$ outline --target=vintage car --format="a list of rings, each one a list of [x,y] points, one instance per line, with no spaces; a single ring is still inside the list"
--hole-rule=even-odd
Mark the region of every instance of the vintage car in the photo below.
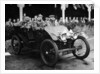
[[[51,25],[47,26],[41,27],[37,29],[35,29],[32,27],[28,28],[19,26],[14,26],[13,36],[12,37],[11,44],[13,48],[15,54],[20,54],[21,50],[24,46],[26,46],[33,49],[33,50],[37,50],[40,53],[42,60],[44,63],[45,64],[49,66],[54,66],[57,62],[59,58],[59,56],[60,56],[66,53],[66,55],[70,53],[74,53],[72,54],[79,59],[84,59],[89,56],[90,51],[90,47],[88,42],[84,36],[83,36],[79,33],[70,32],[64,25],[50,26]]]

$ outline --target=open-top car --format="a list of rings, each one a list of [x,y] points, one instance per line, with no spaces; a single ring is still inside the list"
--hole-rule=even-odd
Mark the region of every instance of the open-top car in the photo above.
[[[90,47],[88,42],[84,36],[80,35],[80,33],[77,33],[71,32],[67,29],[68,28],[62,25],[58,25],[56,26],[49,26],[39,27],[39,29],[35,29],[32,27],[28,28],[20,26],[14,26],[14,30],[11,43],[12,46],[15,54],[20,54],[21,50],[24,46],[26,46],[33,49],[34,50],[35,50],[39,51],[43,62],[47,65],[50,66],[54,66],[58,60],[60,55],[58,54],[61,54],[62,52],[62,54],[66,52],[66,55],[70,53],[74,53],[72,54],[79,59],[84,59],[88,56],[90,51]]]

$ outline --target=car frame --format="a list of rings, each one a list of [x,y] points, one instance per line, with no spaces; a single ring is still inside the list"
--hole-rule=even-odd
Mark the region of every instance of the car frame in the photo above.
[[[14,26],[14,29],[12,37],[11,44],[13,48],[14,52],[14,54],[18,54],[16,55],[20,54],[21,50],[24,46],[26,46],[33,49],[33,51],[38,51],[40,53],[43,63],[49,66],[54,66],[57,62],[59,58],[60,54],[61,52],[61,54],[65,52],[67,53],[65,54],[73,53],[74,56],[79,59],[84,59],[89,55],[90,51],[90,47],[88,42],[85,37],[82,36],[78,33],[73,33],[70,37],[69,35],[68,39],[66,35],[68,31],[67,27],[63,26],[64,25],[61,25],[57,26],[49,26],[41,27],[33,29],[33,27],[29,28],[24,27],[20,26]],[[87,51],[83,54],[85,55],[80,56],[77,54],[75,53],[78,52],[81,48],[82,50],[82,45],[76,46],[74,46],[75,41],[77,40],[80,39],[85,43],[86,47],[85,51],[86,50]]]

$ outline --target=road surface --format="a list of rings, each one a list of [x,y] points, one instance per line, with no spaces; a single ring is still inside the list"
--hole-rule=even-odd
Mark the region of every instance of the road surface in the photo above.
[[[8,51],[11,52],[11,47],[9,47],[9,44],[11,43],[6,44],[8,45],[7,48],[5,58],[5,69],[8,70],[93,70],[94,68],[94,39],[93,38],[89,39],[88,40],[88,41],[90,45],[91,49],[91,51],[89,55],[86,59],[82,60],[77,59],[72,55],[68,55],[61,57],[60,58],[62,59],[58,60],[57,64],[53,67],[49,67],[43,64],[40,57],[38,53],[31,52],[25,52],[25,50],[24,51],[22,54],[22,55],[17,56],[12,54],[9,54]],[[26,51],[28,50],[29,51],[29,49],[26,50]]]

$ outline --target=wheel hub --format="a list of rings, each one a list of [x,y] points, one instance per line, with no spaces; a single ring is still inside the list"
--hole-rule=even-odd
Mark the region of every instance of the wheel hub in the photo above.
[[[45,54],[49,54],[47,50],[45,53]]]

